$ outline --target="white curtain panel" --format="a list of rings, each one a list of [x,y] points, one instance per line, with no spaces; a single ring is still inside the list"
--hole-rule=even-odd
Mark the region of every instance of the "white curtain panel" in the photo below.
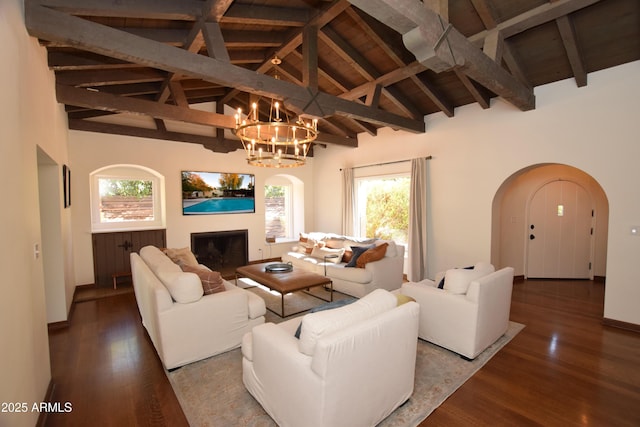
[[[345,168],[343,171],[343,198],[342,231],[344,235],[353,236],[354,232],[355,197],[354,184],[354,172],[353,168]]]
[[[408,252],[408,263],[407,276],[409,281],[416,282],[428,278],[427,265],[427,194],[428,190],[427,171],[427,158],[417,158],[412,160],[411,167],[410,202],[409,221]]]

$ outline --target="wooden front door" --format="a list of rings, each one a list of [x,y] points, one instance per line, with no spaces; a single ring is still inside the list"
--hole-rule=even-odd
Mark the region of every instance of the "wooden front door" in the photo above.
[[[536,192],[532,199],[529,209],[529,220],[527,258],[527,278],[537,278],[588,279],[591,274],[591,254],[593,218],[593,209],[590,196],[584,188],[571,181],[554,181],[545,185]]]
[[[96,286],[112,286],[113,280],[113,275],[117,273],[126,273],[131,271],[130,262],[130,256],[131,252],[137,252],[143,247],[147,245],[153,245],[161,248],[166,246],[166,234],[164,229],[159,230],[152,230],[121,232],[103,233],[94,233],[92,237],[93,245],[94,278]]]

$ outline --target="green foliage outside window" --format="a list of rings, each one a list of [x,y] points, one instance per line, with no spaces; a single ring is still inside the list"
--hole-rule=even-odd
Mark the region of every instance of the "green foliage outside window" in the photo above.
[[[387,239],[392,239],[399,243],[406,243],[408,239],[409,215],[409,191],[410,181],[409,176],[375,180],[366,181],[366,236]]]
[[[115,196],[128,197],[134,197],[138,198],[147,197],[152,195],[152,181],[134,180],[100,179],[100,195],[104,197],[111,197]]]

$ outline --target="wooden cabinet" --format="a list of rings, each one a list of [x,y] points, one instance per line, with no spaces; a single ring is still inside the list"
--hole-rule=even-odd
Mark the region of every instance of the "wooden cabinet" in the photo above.
[[[138,252],[143,247],[149,245],[153,245],[161,248],[166,247],[166,233],[165,229],[152,230],[100,233],[96,233],[92,234],[93,252],[94,278],[96,286],[112,286],[113,282],[113,275],[117,273],[125,273],[131,271],[130,262],[130,252]]]

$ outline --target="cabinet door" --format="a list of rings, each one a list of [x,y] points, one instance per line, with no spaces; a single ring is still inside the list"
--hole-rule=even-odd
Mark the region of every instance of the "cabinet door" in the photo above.
[[[129,258],[132,245],[130,232],[115,232],[113,233],[99,233],[93,234],[93,250],[94,276],[95,284],[99,286],[112,286],[112,277],[114,273],[125,272],[130,271],[130,262]]]
[[[124,232],[104,233],[99,233],[93,234],[93,255],[95,284],[99,286],[112,286],[114,273],[130,272],[130,252],[137,252],[143,247],[149,245],[153,245],[161,248],[166,246],[166,234],[164,229],[158,230],[151,230]]]
[[[161,248],[166,248],[165,237],[165,229],[160,230],[148,230],[132,232],[131,234],[132,250],[134,252],[139,252],[141,248],[148,245],[152,245]]]

